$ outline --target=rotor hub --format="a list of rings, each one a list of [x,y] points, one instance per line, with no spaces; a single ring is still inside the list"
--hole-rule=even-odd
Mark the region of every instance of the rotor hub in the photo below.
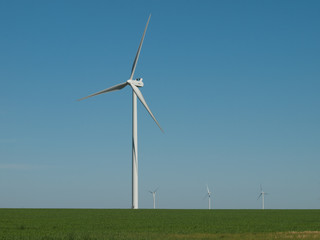
[[[127,82],[132,84],[138,87],[143,87],[144,85],[143,80],[142,82],[142,78],[139,78],[135,80],[129,80],[131,79],[127,80]]]

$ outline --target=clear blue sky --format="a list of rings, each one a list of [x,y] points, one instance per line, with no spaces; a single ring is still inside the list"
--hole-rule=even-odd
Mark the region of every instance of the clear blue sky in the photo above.
[[[265,208],[320,208],[320,24],[320,1],[71,1],[0,1],[0,208],[14,207],[37,208],[131,208],[131,91],[128,87],[120,91],[77,102],[79,98],[127,80],[149,13],[152,15],[136,71],[135,77],[143,77],[145,86],[141,89],[151,109],[166,132],[161,132],[141,104],[138,105],[139,129],[139,208],[152,208],[152,196],[148,191],[158,187],[158,208],[207,208],[205,197],[207,183],[213,193],[212,208],[261,208],[261,202],[257,201],[260,183],[267,193]]]

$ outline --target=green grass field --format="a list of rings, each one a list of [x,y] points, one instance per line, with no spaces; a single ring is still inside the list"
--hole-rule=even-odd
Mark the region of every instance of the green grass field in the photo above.
[[[39,240],[56,240],[131,239],[320,239],[320,210],[149,210],[145,209],[137,210],[122,210],[114,209],[110,210],[96,209],[0,209],[0,240],[14,240],[18,239]]]

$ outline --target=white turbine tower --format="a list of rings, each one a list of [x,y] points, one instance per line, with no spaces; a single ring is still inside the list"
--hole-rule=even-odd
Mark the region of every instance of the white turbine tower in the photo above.
[[[156,206],[155,208],[156,199],[156,195],[158,188],[153,191],[149,191],[153,196],[153,207],[155,210]]]
[[[207,192],[206,197],[208,197],[208,208],[210,211],[211,207],[211,197],[212,191],[211,193],[207,184]]]
[[[137,96],[141,102],[160,129],[163,133],[163,131],[147,104],[139,88],[144,86],[142,78],[137,78],[135,81],[133,78],[138,60],[145,35],[151,15],[151,13],[146,24],[143,35],[140,42],[133,64],[130,77],[126,82],[116,85],[98,92],[90,95],[86,97],[79,99],[79,101],[87,98],[95,96],[101,94],[113,91],[120,90],[128,85],[132,88],[132,209],[138,209],[138,149],[137,126]]]
[[[260,196],[262,199],[262,209],[264,209],[264,196],[268,194],[269,193],[264,192],[262,188],[262,186],[260,183],[260,195],[259,195],[257,200],[259,200]]]

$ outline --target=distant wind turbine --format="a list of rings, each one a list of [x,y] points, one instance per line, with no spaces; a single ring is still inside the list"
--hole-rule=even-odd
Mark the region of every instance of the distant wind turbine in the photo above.
[[[206,188],[207,186],[207,193],[205,197],[206,198],[208,198],[208,208],[210,211],[211,207],[211,197],[212,191],[211,193],[207,184]]]
[[[266,208],[264,206],[264,196],[268,194],[269,193],[264,192],[262,188],[262,186],[260,183],[260,194],[257,199],[258,201],[261,196],[262,200],[262,209]]]
[[[155,210],[156,207],[155,203],[156,205],[156,194],[159,187],[153,191],[149,191],[153,196],[153,207]]]
[[[148,112],[160,129],[163,133],[163,131],[147,104],[139,88],[144,86],[143,79],[138,77],[135,81],[133,78],[138,60],[145,35],[151,15],[151,13],[146,24],[143,35],[132,66],[130,78],[125,82],[111,87],[90,95],[86,97],[79,99],[79,101],[84,99],[105,93],[113,91],[120,90],[128,85],[132,88],[132,209],[138,209],[138,151],[137,116],[137,96],[141,102]]]

